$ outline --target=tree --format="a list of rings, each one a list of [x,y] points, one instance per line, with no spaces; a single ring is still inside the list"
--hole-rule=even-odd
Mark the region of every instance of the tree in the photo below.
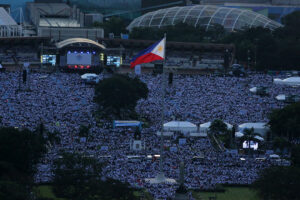
[[[96,22],[94,23],[94,27],[100,27],[104,29],[104,32],[107,37],[109,33],[113,33],[119,37],[122,32],[123,34],[129,32],[126,30],[126,26],[127,24],[122,18],[118,17],[112,17],[102,23]]]
[[[30,199],[30,192],[32,188],[33,180],[34,173],[36,172],[36,166],[40,159],[46,152],[46,145],[47,141],[41,133],[37,131],[33,132],[27,129],[20,130],[13,128],[0,128],[0,199],[4,199],[25,200]]]
[[[132,117],[135,112],[135,107],[138,100],[142,98],[146,99],[148,95],[148,89],[146,84],[141,81],[137,78],[131,78],[127,76],[121,75],[115,75],[110,78],[102,80],[95,88],[95,100],[99,105],[99,109],[108,115],[112,114],[118,117],[123,118],[128,118]]]
[[[211,124],[209,128],[209,132],[215,135],[218,139],[218,140],[222,141],[225,147],[227,148],[231,148],[232,144],[232,139],[230,130],[228,130],[227,126],[228,125],[221,120],[219,119],[215,119]]]
[[[292,148],[291,153],[291,157],[292,165],[298,167],[300,167],[300,145],[294,145]]]
[[[86,139],[89,135],[89,133],[91,126],[89,125],[90,126],[80,125],[79,132],[79,136],[82,137],[86,137]]]
[[[269,29],[260,27],[255,27],[233,32],[225,36],[220,42],[227,43],[231,43],[235,44],[236,48],[236,59],[240,62],[248,63],[248,57],[251,65],[255,64],[255,60],[257,63],[257,69],[265,69],[272,68],[276,62],[277,57],[275,56],[278,50],[278,46],[276,41],[273,36],[272,32]]]
[[[80,200],[84,199],[93,200],[113,200],[122,199],[126,200],[132,199],[136,199],[133,193],[133,189],[129,188],[127,184],[111,179],[104,177],[101,173],[103,164],[92,158],[87,157],[77,154],[64,153],[62,158],[55,161],[54,166],[54,171],[53,189],[56,196],[67,199],[74,200]]]
[[[0,199],[11,200],[26,200],[30,198],[29,192],[26,190],[26,186],[25,188],[24,185],[14,182],[10,181],[0,181]]]
[[[273,149],[278,149],[282,151],[285,149],[289,148],[291,147],[291,143],[289,141],[282,137],[275,137],[273,141]]]
[[[281,109],[273,110],[271,114],[269,116],[269,123],[271,131],[274,135],[281,137],[285,137],[289,139],[298,138],[300,137],[300,102],[296,102],[298,103],[291,104]]]
[[[0,172],[0,177],[6,177],[11,180],[18,181],[31,182],[36,169],[36,165],[39,161],[42,156],[46,153],[46,146],[47,140],[40,134],[31,131],[27,129],[20,130],[13,128],[0,128],[0,157],[2,169],[7,169]],[[8,170],[13,170],[16,177],[12,174],[7,177],[7,174],[11,174]]]
[[[262,171],[259,178],[255,181],[253,185],[253,189],[257,191],[258,195],[265,200],[300,200],[300,194],[299,190],[300,186],[300,168],[292,167],[274,167],[272,168],[268,168]]]
[[[158,40],[162,38],[165,32],[167,35],[168,41],[187,42],[204,42],[204,36],[208,37],[206,42],[216,41],[217,40],[222,36],[224,32],[224,28],[221,26],[216,25],[211,27],[207,33],[205,29],[197,27],[195,27],[186,23],[178,23],[173,26],[167,26],[159,28],[147,27],[134,27],[130,33],[130,38],[134,39],[153,40]]]
[[[253,141],[258,142],[259,140],[255,138],[255,136],[259,136],[259,134],[255,133],[254,134],[254,129],[253,128],[249,129],[244,129],[243,134],[244,134],[241,138],[242,143],[244,141],[248,142],[247,143],[248,155],[250,152],[250,142]]]
[[[282,39],[291,39],[299,42],[300,36],[300,20],[299,22],[300,15],[300,11],[295,11],[283,17],[281,20],[284,27],[282,27],[277,30],[276,31],[277,36],[281,38]]]
[[[227,133],[227,126],[222,120],[218,119],[214,120],[211,124],[209,128],[209,131],[214,134]]]

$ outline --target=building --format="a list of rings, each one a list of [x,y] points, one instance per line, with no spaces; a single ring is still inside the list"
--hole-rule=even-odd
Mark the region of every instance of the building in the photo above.
[[[201,0],[199,3],[203,5],[216,5],[223,6],[231,8],[247,9],[258,13],[278,22],[281,22],[281,18],[295,11],[300,10],[300,0]]]
[[[23,35],[23,31],[22,26],[18,25],[15,21],[10,15],[4,7],[0,7],[0,37],[10,37],[21,36]]]
[[[37,35],[41,37],[49,37],[55,41],[59,41],[71,38],[85,38],[90,39],[95,41],[99,37],[103,37],[104,33],[103,29],[99,28],[85,28],[85,14],[78,9],[75,5],[71,7],[71,6],[65,3],[61,0],[54,0],[56,1],[48,0],[37,0],[34,2],[27,2],[26,6],[28,12],[31,23],[35,26],[37,31]],[[90,23],[94,23],[96,17],[92,17],[89,21]]]
[[[195,0],[201,4],[212,5],[212,4],[219,5],[224,5],[229,3],[244,4],[252,4],[269,5],[282,5],[295,6],[299,6],[300,4],[300,0],[198,0],[199,1]]]
[[[210,26],[214,26],[214,24],[219,24],[224,26],[225,30],[230,31],[240,30],[246,27],[255,27],[260,26],[274,30],[282,25],[262,15],[249,10],[244,10],[236,8],[230,8],[217,6],[203,5],[194,5],[196,6],[191,6],[175,7],[163,9],[148,13],[133,20],[127,28],[130,30],[135,27],[152,27],[161,28],[159,27],[174,25],[178,23],[186,23],[196,27],[204,27],[207,31]]]

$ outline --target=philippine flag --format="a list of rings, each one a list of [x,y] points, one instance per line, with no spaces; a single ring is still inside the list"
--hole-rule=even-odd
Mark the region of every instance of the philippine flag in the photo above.
[[[163,38],[163,39],[154,44],[141,52],[135,56],[133,58],[130,62],[131,66],[130,68],[134,68],[136,65],[144,63],[148,63],[157,60],[164,60],[165,58],[165,48],[166,38]]]

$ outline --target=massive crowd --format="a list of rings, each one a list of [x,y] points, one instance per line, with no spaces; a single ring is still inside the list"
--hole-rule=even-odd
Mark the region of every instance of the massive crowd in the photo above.
[[[39,165],[36,177],[36,182],[47,182],[53,177],[52,168],[53,160],[58,158],[61,151],[82,152],[107,163],[103,170],[103,175],[129,183],[135,187],[144,187],[157,198],[163,199],[174,196],[177,185],[167,184],[152,184],[145,182],[145,178],[154,178],[159,169],[159,159],[148,159],[147,155],[160,154],[160,138],[155,134],[160,128],[162,75],[154,76],[147,73],[140,76],[141,80],[145,82],[149,89],[149,97],[145,100],[140,100],[136,109],[140,115],[150,120],[150,127],[142,129],[142,139],[146,145],[145,150],[137,152],[130,151],[130,143],[134,138],[131,130],[124,128],[111,129],[111,122],[103,121],[97,122],[93,114],[97,110],[97,106],[93,101],[94,91],[93,87],[83,83],[78,74],[67,74],[61,73],[45,74],[35,73],[29,74],[27,84],[22,84],[23,91],[18,93],[19,83],[19,73],[0,73],[0,126],[9,126],[34,130],[42,121],[49,132],[60,131],[61,143],[50,147],[48,152]],[[189,121],[197,124],[206,122],[218,118],[235,125],[246,122],[266,122],[268,113],[273,109],[281,107],[285,105],[274,98],[279,94],[291,94],[300,93],[300,88],[273,85],[271,76],[263,74],[252,74],[245,78],[190,75],[174,75],[173,84],[166,87],[165,110],[165,122],[173,119]],[[268,158],[264,161],[255,159],[258,155],[241,160],[238,154],[227,152],[216,152],[208,138],[187,138],[186,144],[178,145],[178,134],[173,137],[165,138],[164,171],[167,177],[179,179],[179,163],[184,160],[185,166],[185,185],[189,188],[213,189],[218,184],[250,184],[256,179],[260,170],[271,165],[284,164],[289,164],[288,162],[282,163]],[[248,89],[255,86],[267,86],[270,95],[262,97],[250,93]],[[91,126],[90,135],[86,141],[81,140],[78,134],[80,125]],[[203,159],[194,161],[193,156],[204,155]],[[178,151],[169,151],[169,146],[176,146]],[[127,155],[139,155],[139,158],[131,159]]]

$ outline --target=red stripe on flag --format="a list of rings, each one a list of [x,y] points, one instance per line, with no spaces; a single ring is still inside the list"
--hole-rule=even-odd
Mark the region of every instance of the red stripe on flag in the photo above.
[[[163,60],[163,58],[157,55],[152,53],[148,53],[148,54],[143,55],[139,57],[133,62],[131,62],[131,67],[129,68],[135,68],[133,67],[139,64],[146,63],[147,63],[157,60]]]

